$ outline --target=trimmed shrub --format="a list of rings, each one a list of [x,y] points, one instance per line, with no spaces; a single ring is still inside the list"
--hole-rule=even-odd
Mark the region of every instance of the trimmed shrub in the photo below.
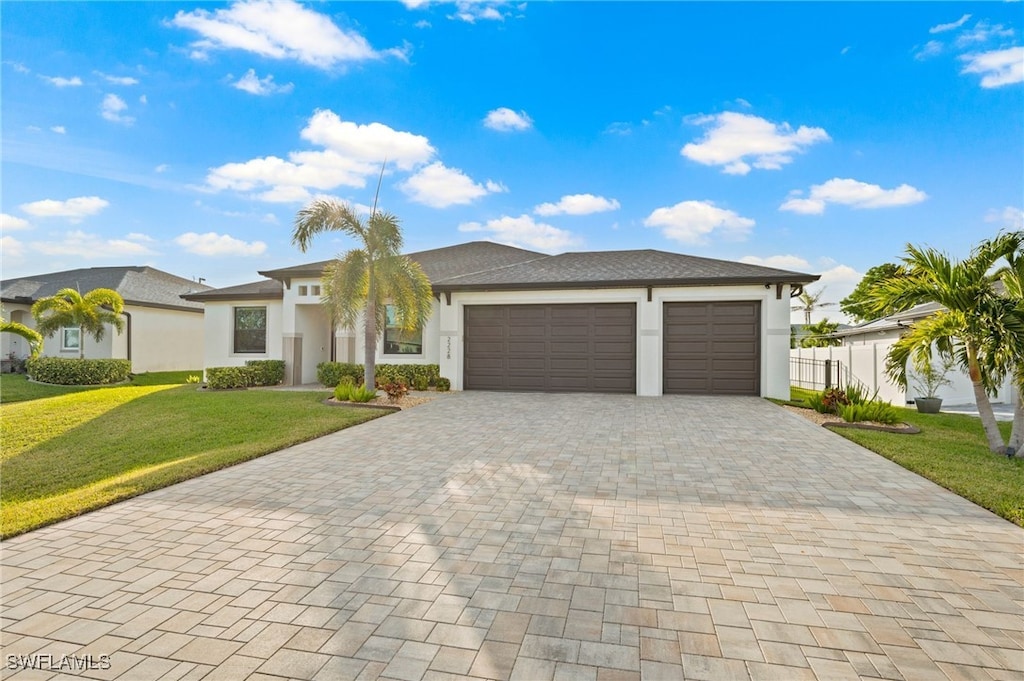
[[[430,386],[430,381],[426,376],[422,375],[414,376],[412,383],[412,389],[419,391],[426,391]]]
[[[351,377],[354,384],[358,384],[361,380],[363,376],[363,366],[359,364],[332,362],[323,362],[317,365],[317,379],[324,387],[332,388],[338,385],[343,377]]]
[[[283,382],[285,375],[285,362],[282,360],[248,360],[244,363],[250,370],[252,383],[249,385],[260,386],[268,386],[277,385]]]
[[[438,392],[446,392],[450,390],[451,386],[450,379],[442,377],[436,379],[435,387]]]
[[[132,368],[130,360],[112,359],[89,359],[46,357],[37,357],[27,360],[26,367],[29,375],[33,380],[44,383],[63,385],[98,385],[118,383],[127,381]]]
[[[206,368],[207,387],[213,390],[246,388],[253,384],[254,370],[248,366],[235,366],[233,367],[212,367]]]

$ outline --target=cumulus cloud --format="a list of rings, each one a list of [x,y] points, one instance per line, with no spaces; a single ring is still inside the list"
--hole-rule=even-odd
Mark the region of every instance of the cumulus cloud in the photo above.
[[[283,85],[275,84],[273,75],[269,74],[264,78],[259,78],[256,74],[254,69],[250,69],[239,80],[232,83],[232,87],[247,92],[251,94],[264,96],[279,93],[287,93],[292,91],[294,87],[293,83],[288,83]]]
[[[960,59],[967,63],[960,73],[976,73],[982,75],[981,86],[985,88],[995,88],[1018,83],[1024,81],[1024,46],[1020,46],[974,54],[961,55]]]
[[[26,220],[22,218],[4,213],[0,213],[0,232],[4,232],[17,231],[31,229],[31,224]]]
[[[106,120],[126,125],[133,125],[135,118],[122,113],[127,109],[127,105],[123,99],[114,94],[107,94],[102,101],[100,109],[101,116]]]
[[[703,139],[696,143],[688,143],[680,150],[682,155],[701,164],[722,166],[723,173],[745,175],[753,168],[776,170],[793,161],[793,154],[804,152],[811,145],[831,139],[823,128],[801,126],[795,130],[787,123],[777,124],[757,116],[733,112],[726,112],[718,115],[697,117],[693,122],[708,128]]]
[[[162,173],[166,172],[169,168],[169,165],[165,163],[157,165],[154,169],[154,172],[158,173]]]
[[[485,186],[475,182],[460,169],[448,167],[438,161],[422,168],[398,186],[412,201],[436,208],[443,208],[453,205],[466,205],[490,192],[489,187],[497,188],[501,186],[489,181]]]
[[[198,32],[202,37],[191,44],[193,59],[207,59],[211,51],[235,49],[246,51],[268,58],[283,60],[293,60],[323,69],[328,69],[349,63],[381,58],[385,53],[400,54],[397,50],[377,52],[365,38],[354,30],[340,28],[327,16],[309,9],[292,0],[252,0],[236,2],[226,9],[179,11],[169,23],[174,26]]]
[[[942,53],[944,46],[941,41],[934,40],[930,40],[921,47],[914,50],[916,50],[914,55],[915,59],[922,61]]]
[[[369,163],[379,170],[380,164],[385,158],[400,169],[407,170],[418,164],[429,161],[437,152],[426,137],[392,129],[386,125],[377,122],[364,125],[342,120],[332,110],[317,110],[301,133],[303,139],[327,148],[352,159]]]
[[[489,112],[484,120],[485,127],[501,132],[524,131],[533,127],[533,120],[523,111],[518,112],[506,107],[500,107]]]
[[[809,272],[811,267],[810,263],[806,259],[795,255],[788,254],[784,255],[776,255],[764,257],[754,256],[745,256],[740,259],[740,262],[791,271],[805,272]]]
[[[30,250],[50,256],[72,256],[90,260],[102,258],[147,255],[155,253],[145,243],[127,238],[119,239],[110,239],[76,230],[65,233],[62,238],[54,241],[35,241],[28,244]]]
[[[1005,27],[1001,24],[990,25],[987,21],[982,20],[976,23],[974,27],[968,30],[963,31],[957,38],[955,43],[957,47],[964,48],[985,43],[994,38],[1011,38],[1014,34],[1013,29]]]
[[[780,210],[806,214],[823,214],[828,203],[845,205],[855,209],[873,209],[917,204],[929,198],[926,193],[907,184],[903,184],[893,189],[884,189],[878,185],[870,184],[850,179],[833,178],[822,184],[812,186],[806,198],[800,190],[792,192],[787,200],[780,206]]]
[[[644,226],[660,228],[666,238],[688,244],[699,245],[708,243],[710,236],[721,236],[728,239],[739,240],[745,239],[755,224],[754,220],[739,215],[733,211],[717,207],[713,202],[692,200],[678,203],[670,207],[661,207],[654,210],[644,221]]]
[[[585,215],[616,210],[620,208],[619,201],[587,193],[587,194],[564,195],[557,203],[542,203],[534,208],[534,213],[543,216],[548,216],[564,214],[573,215]]]
[[[999,224],[1002,227],[1013,230],[1019,230],[1024,229],[1024,211],[1020,208],[1011,206],[1007,206],[1001,210],[994,209],[989,211],[985,218],[987,222]]]
[[[70,87],[77,87],[83,85],[83,82],[80,77],[74,76],[70,78],[60,77],[53,77],[41,75],[39,77],[59,88]]]
[[[13,237],[4,235],[6,236],[0,236],[0,253],[5,259],[18,258],[24,256],[24,247],[23,243]]]
[[[965,14],[959,19],[950,23],[941,24],[934,26],[929,29],[929,33],[934,34],[948,31],[956,29],[962,26],[971,18],[972,14]]]
[[[505,216],[482,223],[478,222],[469,222],[458,225],[461,232],[484,232],[496,241],[505,244],[551,252],[556,252],[579,244],[580,240],[570,232],[542,222],[537,222],[530,216],[525,214],[518,217]]]
[[[500,9],[505,3],[501,2],[489,2],[478,0],[456,0],[456,11],[448,16],[449,19],[458,20],[473,24],[479,21],[502,21],[509,15]]]
[[[50,130],[55,133],[63,135],[67,132],[65,126],[51,126]]]
[[[59,200],[47,199],[20,205],[20,209],[27,214],[37,217],[64,217],[73,222],[77,222],[87,217],[98,213],[109,205],[108,201],[96,196],[70,198],[64,201]]]
[[[264,254],[268,246],[263,241],[246,242],[226,234],[222,235],[212,232],[201,234],[193,232],[187,232],[175,238],[174,242],[186,251],[197,255],[208,256],[252,256]]]

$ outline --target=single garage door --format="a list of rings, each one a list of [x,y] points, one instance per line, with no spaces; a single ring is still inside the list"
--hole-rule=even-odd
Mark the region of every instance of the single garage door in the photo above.
[[[664,303],[663,389],[664,394],[760,395],[760,301],[731,302]]]
[[[636,393],[636,308],[635,304],[610,304],[507,305],[465,306],[464,347],[464,389],[515,391]]]

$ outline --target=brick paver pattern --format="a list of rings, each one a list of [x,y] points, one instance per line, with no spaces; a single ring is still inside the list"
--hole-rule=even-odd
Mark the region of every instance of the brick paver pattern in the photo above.
[[[677,679],[1013,679],[1024,678],[1024,530],[825,430],[758,398],[639,397],[461,393],[9,540],[2,545],[4,678],[239,679]],[[110,668],[58,673],[17,667],[42,655],[109,656]]]

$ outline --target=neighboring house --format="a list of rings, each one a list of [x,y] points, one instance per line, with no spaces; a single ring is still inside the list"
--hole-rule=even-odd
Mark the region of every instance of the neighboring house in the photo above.
[[[147,266],[85,268],[4,280],[0,284],[0,298],[8,319],[35,328],[36,324],[30,310],[35,301],[55,294],[63,288],[77,289],[83,294],[98,288],[108,288],[120,294],[124,300],[125,330],[120,335],[110,326],[98,344],[89,334],[80,337],[78,328],[62,328],[53,336],[44,339],[43,356],[78,358],[83,343],[86,358],[131,359],[133,372],[181,370],[197,370],[203,366],[203,343],[204,325],[202,304],[182,299],[182,295],[212,288]],[[21,359],[30,353],[27,342],[11,334],[0,334],[0,354],[6,358],[12,353]]]
[[[910,389],[906,390],[890,381],[885,373],[885,363],[890,348],[906,329],[918,321],[930,316],[944,307],[936,303],[924,303],[908,310],[835,332],[831,335],[841,341],[841,347],[825,348],[799,348],[792,351],[792,356],[797,358],[821,360],[828,359],[840,362],[844,367],[845,379],[852,377],[863,383],[872,391],[878,389],[880,397],[897,405],[912,403],[917,395],[913,387],[913,371],[910,372]],[[937,390],[945,405],[974,404],[975,398],[969,377],[956,366],[946,376],[952,383]],[[1009,376],[993,398],[993,402],[1011,403],[1014,393],[1011,380]]]
[[[455,389],[614,392],[651,396],[672,393],[760,395],[789,398],[788,354],[791,295],[819,276],[753,265],[650,250],[567,253],[553,256],[489,242],[474,242],[410,254],[430,278],[435,296],[434,311],[424,328],[410,334],[388,325],[378,343],[376,360],[383,363],[436,363]],[[205,367],[239,365],[252,358],[284,359],[287,383],[314,383],[317,364],[329,360],[362,363],[362,329],[335,329],[320,301],[320,278],[326,261],[262,272],[267,279],[244,285],[184,295],[185,300],[206,304]]]

